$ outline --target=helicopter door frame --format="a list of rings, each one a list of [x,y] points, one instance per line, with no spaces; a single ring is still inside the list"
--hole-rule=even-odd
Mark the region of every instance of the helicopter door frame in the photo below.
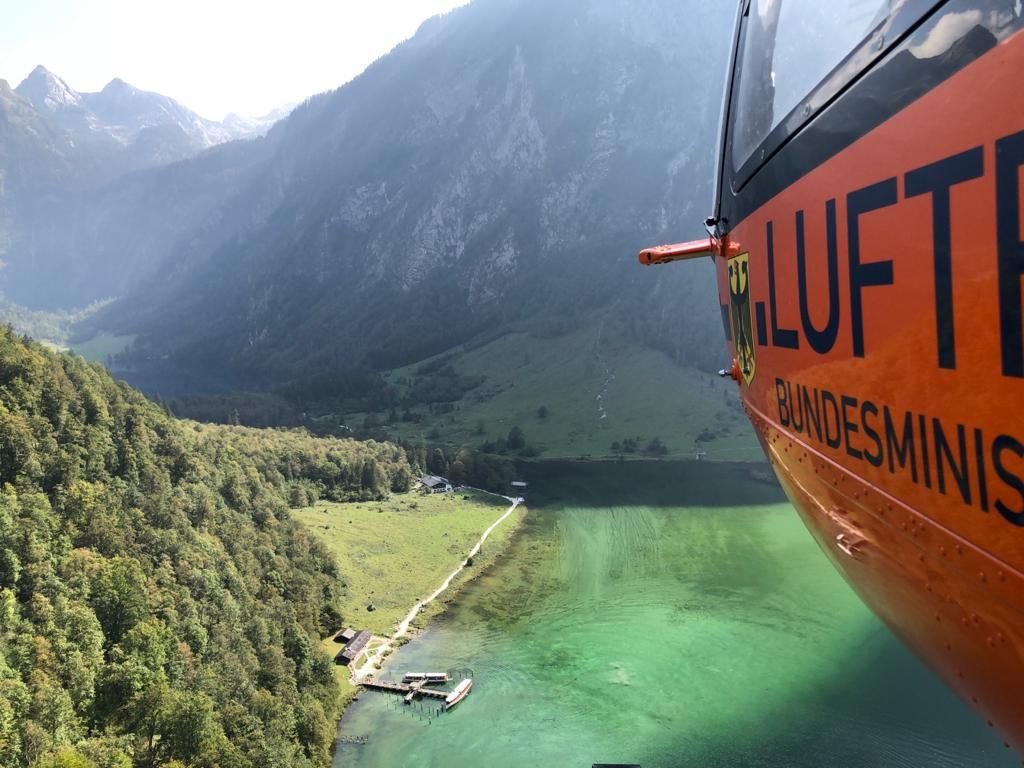
[[[745,45],[750,26],[751,10],[767,0],[740,0],[733,36],[730,67],[727,78],[726,98],[721,119],[713,217],[708,222],[716,224],[716,234],[724,234],[767,199],[764,189],[779,191],[863,134],[860,125],[851,131],[837,125],[839,141],[830,141],[806,154],[808,159],[795,175],[791,170],[783,175],[786,184],[780,187],[778,177],[769,184],[758,184],[758,176],[797,137],[820,116],[824,114],[918,28],[947,5],[947,0],[906,0],[878,21],[856,46],[779,120],[758,141],[747,158],[737,164],[733,155],[738,117],[747,105],[738,103],[743,86]],[[776,46],[780,29],[777,24],[772,31],[771,46]],[[975,0],[970,6],[990,6],[990,2]],[[777,3],[808,2],[812,0],[773,0]],[[774,56],[762,57],[770,62]],[[952,2],[956,7],[965,3]]]

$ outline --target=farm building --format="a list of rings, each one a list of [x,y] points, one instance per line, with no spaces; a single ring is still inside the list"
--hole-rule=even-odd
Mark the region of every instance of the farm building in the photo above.
[[[442,477],[430,475],[426,475],[419,479],[423,490],[427,493],[452,493],[453,487],[448,479]]]
[[[336,634],[333,641],[344,644],[347,644],[353,640],[356,636],[356,631],[350,628],[345,628]]]
[[[334,660],[336,664],[348,666],[359,654],[365,648],[373,634],[368,630],[364,630],[355,635],[335,657]]]

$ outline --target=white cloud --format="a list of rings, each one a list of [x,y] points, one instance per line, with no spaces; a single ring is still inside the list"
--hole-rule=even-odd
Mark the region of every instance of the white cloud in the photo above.
[[[957,13],[943,15],[921,44],[911,47],[910,51],[916,57],[920,59],[932,58],[946,52],[953,43],[971,29],[981,23],[983,16],[982,11],[976,9]]]

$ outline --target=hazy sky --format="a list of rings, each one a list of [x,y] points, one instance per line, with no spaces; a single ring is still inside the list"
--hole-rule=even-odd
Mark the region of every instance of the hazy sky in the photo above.
[[[15,86],[38,64],[44,65],[78,91],[97,91],[116,76],[139,88],[169,95],[206,117],[220,119],[230,111],[255,117],[281,105],[342,85],[399,42],[411,36],[424,19],[463,5],[467,0],[137,0],[0,0],[0,76]]]

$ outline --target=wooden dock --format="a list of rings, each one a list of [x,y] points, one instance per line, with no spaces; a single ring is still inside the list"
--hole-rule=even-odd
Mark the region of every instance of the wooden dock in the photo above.
[[[425,681],[418,681],[411,684],[364,678],[356,681],[356,684],[368,689],[388,692],[405,694],[405,702],[410,703],[417,697],[421,696],[443,700],[447,698],[449,692],[437,690],[425,687]]]

